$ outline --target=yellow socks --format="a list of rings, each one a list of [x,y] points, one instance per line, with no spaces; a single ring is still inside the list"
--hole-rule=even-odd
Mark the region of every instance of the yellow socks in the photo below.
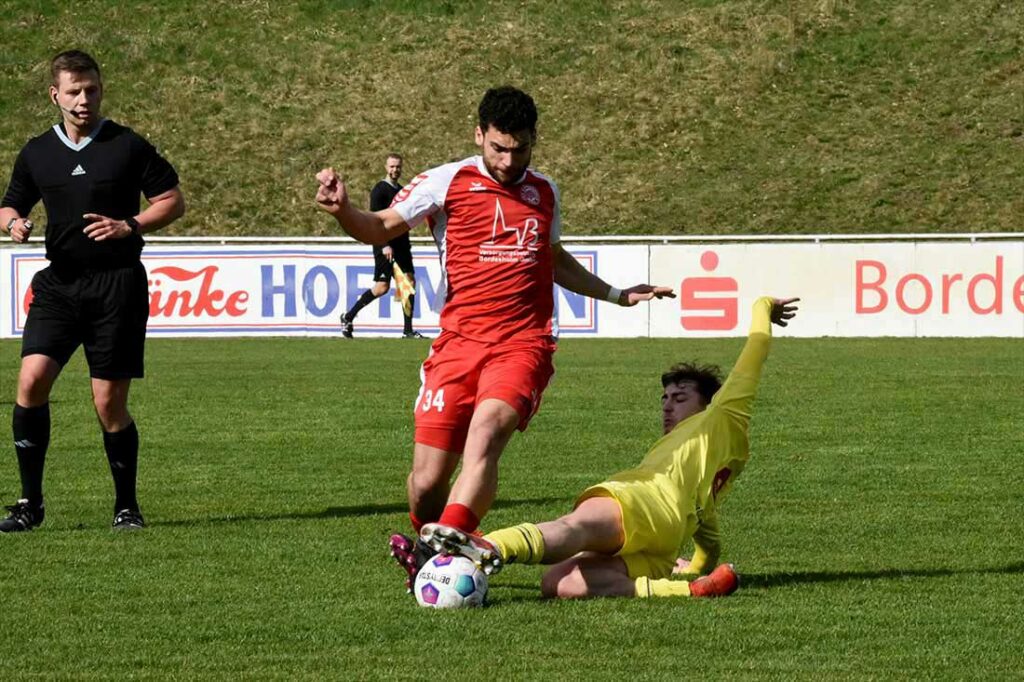
[[[542,534],[536,525],[528,523],[519,525],[495,531],[484,536],[489,541],[497,547],[500,552],[505,563],[517,562],[527,564],[540,564],[544,554],[544,542]]]
[[[642,576],[635,580],[636,592],[636,596],[641,598],[652,597],[690,597],[690,592],[689,583],[683,580],[660,579],[656,580],[652,580],[648,577]]]

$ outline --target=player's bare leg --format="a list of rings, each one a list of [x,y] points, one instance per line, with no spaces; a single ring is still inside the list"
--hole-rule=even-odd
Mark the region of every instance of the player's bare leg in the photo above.
[[[625,562],[618,557],[589,553],[570,558],[555,565],[543,575],[541,587],[543,596],[547,598],[578,599],[596,597],[632,597],[636,595],[635,580],[629,576]]]
[[[462,468],[453,486],[448,500],[448,504],[460,504],[469,508],[478,519],[482,519],[490,509],[496,496],[498,484],[498,465],[500,457],[520,421],[520,415],[511,405],[499,399],[485,399],[478,404],[471,420],[463,456]]]
[[[520,420],[520,415],[513,407],[498,399],[485,399],[478,404],[471,420],[463,455],[462,468],[448,498],[448,503],[438,522],[425,524],[420,532],[421,540],[436,551],[464,555],[476,562],[487,573],[494,573],[501,568],[500,559],[490,544],[470,535],[492,505],[496,495],[498,482],[498,460]]]
[[[621,548],[625,540],[621,509],[617,501],[609,497],[593,497],[585,500],[570,513],[553,521],[536,524],[543,538],[544,546],[542,564],[554,564],[573,557],[581,552],[596,552],[608,555],[614,554]]]
[[[595,552],[608,556],[617,552],[624,542],[624,533],[620,506],[613,498],[595,497],[584,501],[571,513],[553,521],[537,524],[524,524],[500,530],[481,538],[471,536],[457,529],[441,526],[423,529],[429,533],[426,541],[437,551],[467,556],[479,565],[488,574],[499,572],[504,564],[512,562],[554,564],[575,556],[582,552]]]
[[[413,466],[407,480],[407,491],[410,513],[422,523],[433,522],[439,519],[447,502],[451,488],[451,478],[459,463],[461,455],[416,442],[414,447]]]
[[[117,432],[126,428],[132,421],[127,408],[131,379],[111,380],[93,378],[91,382],[94,405],[96,413],[104,432]]]
[[[49,356],[38,354],[34,354],[23,357],[19,374],[17,397],[17,404],[27,408],[39,407],[47,403],[53,386],[61,371],[61,367],[58,362]]]
[[[450,491],[450,480],[461,458],[461,454],[453,453],[420,443],[415,443],[412,470],[407,479],[407,491],[410,514],[418,534],[420,524],[434,522],[440,518]],[[406,587],[410,593],[417,574],[422,565],[436,552],[415,535],[411,537],[396,532],[389,537],[389,550],[391,555],[406,572]]]

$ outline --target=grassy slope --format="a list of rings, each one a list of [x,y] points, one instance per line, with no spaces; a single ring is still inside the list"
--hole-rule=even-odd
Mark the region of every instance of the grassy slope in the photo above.
[[[1017,414],[1021,376],[1019,343],[1011,340],[777,340],[753,417],[753,459],[722,512],[726,559],[738,563],[745,587],[732,598],[711,603],[631,600],[556,604],[537,600],[537,569],[514,566],[492,581],[492,607],[480,612],[434,613],[414,607],[383,547],[388,532],[405,528],[403,489],[411,436],[408,409],[426,344],[397,341],[288,340],[154,340],[149,347],[149,377],[132,389],[144,445],[140,493],[152,528],[130,536],[108,531],[110,492],[81,357],[76,355],[53,395],[54,436],[47,476],[49,519],[35,534],[0,537],[0,552],[10,586],[2,600],[10,645],[0,657],[0,678],[246,677],[250,678],[421,679],[442,675],[468,678],[496,674],[503,679],[674,679],[684,674],[731,679],[1007,679],[1020,674],[1021,619],[1012,605],[1019,602],[1024,534]],[[501,502],[487,520],[488,527],[561,514],[582,487],[635,461],[657,432],[657,371],[683,357],[731,364],[741,340],[592,340],[564,342],[543,409],[528,433],[514,437],[503,463]],[[1,341],[0,376],[16,375],[16,341]],[[13,456],[0,465],[0,490],[5,497],[17,488]]]
[[[1016,1],[765,0],[600,2],[589,0],[499,2],[306,0],[290,3],[239,0],[192,3],[169,1],[133,4],[3,0],[5,49],[0,60],[0,179],[5,178],[18,148],[55,118],[45,96],[47,59],[58,50],[77,45],[98,55],[107,74],[107,113],[147,134],[181,170],[192,213],[171,234],[325,234],[330,222],[311,208],[310,177],[324,163],[345,169],[358,193],[378,178],[385,150],[404,151],[411,172],[472,152],[473,111],[485,87],[511,81],[532,91],[541,109],[541,143],[535,163],[562,184],[566,233],[730,233],[1020,230],[1024,204],[1017,171],[1024,142],[1024,8]]]

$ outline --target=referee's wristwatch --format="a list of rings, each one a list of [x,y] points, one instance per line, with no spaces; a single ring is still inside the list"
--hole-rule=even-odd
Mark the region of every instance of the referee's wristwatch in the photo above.
[[[137,219],[133,217],[128,218],[123,221],[130,227],[132,234],[139,235],[141,226]]]

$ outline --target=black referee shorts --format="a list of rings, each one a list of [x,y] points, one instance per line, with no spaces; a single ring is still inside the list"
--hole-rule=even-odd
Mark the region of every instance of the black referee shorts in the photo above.
[[[144,349],[149,310],[147,273],[143,265],[139,263],[125,268],[69,272],[51,265],[35,275],[32,282],[33,298],[29,309],[22,340],[22,356],[41,354],[53,358],[63,367],[80,344],[84,346],[91,377],[109,380],[140,378],[144,376]]]
[[[383,255],[383,247],[374,246],[373,251],[375,260],[374,281],[390,283],[393,274],[393,264]],[[414,271],[412,259],[411,248],[393,247],[393,255],[394,261],[404,273],[414,276]]]

